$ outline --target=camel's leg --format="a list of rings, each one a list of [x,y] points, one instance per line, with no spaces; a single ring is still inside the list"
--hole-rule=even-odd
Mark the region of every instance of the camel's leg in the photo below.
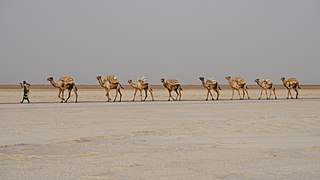
[[[152,101],[154,101],[153,93],[152,90],[149,90],[150,93],[152,98]]]
[[[135,101],[136,93],[137,93],[137,89],[135,89],[134,96],[132,101]]]
[[[233,100],[234,96],[234,89],[232,87],[232,95],[231,100]]]
[[[106,91],[107,102],[110,102],[111,98],[109,96],[109,90],[107,88]]]
[[[268,98],[267,89],[265,89],[266,97],[266,99],[269,99],[271,98]],[[271,96],[271,95],[270,94],[270,96]]]
[[[261,99],[263,91],[263,89],[261,89],[260,96],[258,99],[259,101]]]
[[[148,90],[147,89],[143,90],[145,91],[145,98],[143,100],[144,102],[147,98],[148,96]]]
[[[270,92],[269,99],[271,99],[272,93],[272,89],[270,89]]]
[[[206,101],[208,101],[209,94],[210,90],[207,91],[207,96],[205,100]]]
[[[63,103],[65,99],[64,98],[64,90],[61,90],[61,103]]]
[[[170,99],[171,97],[174,101],[174,99],[171,94],[171,91],[169,90],[168,89],[169,97],[168,101],[170,101]]]
[[[62,91],[59,89],[58,96],[59,99],[61,99],[61,103],[63,103],[63,98],[61,96]]]
[[[293,98],[293,97],[290,89],[289,88],[289,93],[291,97],[292,100]]]
[[[295,88],[296,94],[296,99],[298,99],[299,91],[298,93],[298,88]]]
[[[175,90],[176,94],[177,94],[176,98],[176,102],[178,100],[179,94],[178,90]]]
[[[120,99],[119,102],[123,101],[122,100],[122,97],[121,88],[119,88]]]
[[[66,104],[67,102],[71,96],[71,93],[72,89],[68,89],[68,97],[65,101]]]
[[[139,90],[140,92],[141,101],[143,101],[142,96],[142,90]]]
[[[113,102],[115,102],[117,98],[119,89],[117,87],[116,89],[116,94],[114,99]]]
[[[74,86],[73,90],[75,94],[76,98],[75,104],[76,102],[77,104],[78,97],[77,88],[75,87]]]
[[[217,95],[217,99],[215,100],[218,100],[220,95],[219,90],[217,89],[215,89],[215,91]]]
[[[181,101],[181,95],[182,97],[181,89],[179,87],[179,101]]]
[[[249,92],[248,94],[248,89],[246,88],[244,89],[247,95],[248,99],[250,99]]]
[[[237,89],[237,90],[240,100],[242,100],[241,97],[239,89]]]
[[[214,100],[213,96],[211,91],[209,89],[209,92],[211,96],[212,100]]]
[[[242,89],[243,97],[242,99],[244,100],[245,94],[245,89],[244,88]]]
[[[273,88],[273,94],[274,92],[275,99],[277,99],[276,90],[277,89]]]

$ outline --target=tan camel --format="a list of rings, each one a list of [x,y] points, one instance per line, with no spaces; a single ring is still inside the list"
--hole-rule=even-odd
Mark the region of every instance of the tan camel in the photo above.
[[[300,89],[300,85],[298,79],[294,78],[288,78],[282,77],[281,79],[283,83],[283,84],[286,88],[288,90],[287,99],[289,99],[289,93],[291,97],[291,99],[293,99],[292,92],[291,94],[291,89],[295,90],[296,94],[296,99],[298,99],[299,92],[297,91]]]
[[[145,101],[147,99],[148,95],[148,91],[150,92],[152,99],[152,101],[154,101],[153,94],[153,90],[148,82],[146,77],[143,76],[143,77],[138,78],[135,84],[133,84],[132,80],[128,80],[129,85],[135,89],[134,96],[132,101],[135,101],[135,99],[137,91],[141,92],[140,93],[141,101]],[[142,99],[142,90],[146,91],[145,92],[145,97],[146,98]]]
[[[124,89],[120,83],[118,81],[116,76],[112,75],[113,76],[107,76],[103,78],[103,80],[102,81],[102,76],[98,76],[96,77],[101,87],[105,88],[106,92],[107,100],[108,103],[111,99],[109,96],[109,94],[110,90],[114,89],[116,90],[116,94],[114,99],[113,102],[115,102],[117,98],[119,92],[120,96],[120,98],[119,102],[121,102],[122,96],[121,89]]]
[[[66,103],[69,99],[71,95],[71,91],[73,90],[76,96],[76,98],[75,102],[77,103],[78,96],[77,92],[77,88],[72,77],[68,76],[64,76],[59,79],[58,83],[55,83],[54,79],[53,81],[53,77],[48,77],[47,79],[51,84],[54,87],[59,89],[59,93],[58,96],[61,100],[61,103],[65,102]],[[64,96],[64,92],[67,88],[68,92],[68,97],[65,101]]]
[[[272,81],[269,79],[264,79],[260,82],[259,78],[258,80],[257,78],[255,81],[258,85],[259,86],[261,87],[261,91],[259,99],[260,101],[262,94],[264,90],[266,94],[266,98],[269,99],[270,99],[273,91],[275,98],[276,100],[277,98],[276,94],[275,90],[276,90],[274,85]],[[267,91],[269,88],[270,92],[269,98],[267,92]]]
[[[166,80],[162,78],[161,81],[164,87],[168,90],[169,94],[169,98],[168,100],[169,102],[171,97],[174,100],[178,100],[180,101],[181,99],[181,91],[183,91],[179,82],[177,79],[170,79]],[[177,95],[176,99],[173,98],[171,94],[172,91],[175,91]],[[179,96],[179,99],[178,98]]]
[[[248,92],[248,88],[245,81],[242,77],[234,77],[232,80],[231,76],[227,76],[226,78],[229,83],[230,88],[231,86],[232,92],[232,96],[231,100],[233,100],[234,94],[234,90],[237,90],[238,94],[239,94],[240,100],[243,100],[245,96],[245,92],[247,95],[249,100],[250,98]],[[243,96],[241,99],[241,96],[239,90],[242,89],[243,91]]]
[[[214,90],[216,92],[217,96],[217,101],[219,98],[219,94],[220,96],[219,90],[221,90],[221,88],[217,81],[213,78],[208,78],[205,83],[204,78],[205,77],[199,77],[199,78],[201,81],[203,86],[208,90],[207,95],[206,101],[208,101],[209,93],[211,96],[212,100],[214,100],[213,96],[211,92],[211,90]]]

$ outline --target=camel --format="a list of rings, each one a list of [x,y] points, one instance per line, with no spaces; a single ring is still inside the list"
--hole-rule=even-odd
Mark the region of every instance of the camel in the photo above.
[[[152,101],[154,101],[153,94],[153,90],[149,84],[146,77],[143,76],[143,77],[138,78],[135,84],[133,84],[132,80],[128,80],[129,85],[135,89],[134,96],[132,101],[135,101],[135,99],[137,91],[141,92],[140,93],[141,101],[145,101],[147,99],[148,95],[148,91],[150,92],[152,99]],[[145,92],[145,97],[143,100],[142,95],[142,90],[146,91]]]
[[[163,78],[162,77],[161,81],[164,87],[168,90],[169,94],[169,98],[168,100],[169,102],[171,97],[173,101],[174,100],[178,100],[178,96],[179,98],[179,102],[181,99],[181,91],[183,91],[183,90],[178,80],[176,79],[170,79],[166,80]],[[173,98],[171,94],[172,91],[175,91],[177,95],[176,99]]]
[[[207,89],[208,93],[207,91],[207,96],[206,101],[208,101],[209,93],[211,96],[212,100],[214,100],[213,96],[211,92],[211,90],[214,90],[217,94],[217,101],[219,98],[219,94],[220,96],[219,90],[221,90],[221,88],[217,81],[213,78],[208,78],[205,83],[204,78],[205,77],[199,77],[200,81],[201,79],[202,85]]]
[[[76,96],[76,98],[75,102],[77,103],[78,96],[77,92],[77,88],[74,82],[74,79],[70,76],[64,76],[59,79],[58,83],[55,83],[54,79],[53,81],[53,77],[48,77],[47,79],[51,84],[54,87],[59,89],[59,93],[58,96],[61,100],[61,103],[65,102],[66,104],[69,99],[71,95],[71,91],[73,90]],[[65,101],[64,96],[64,92],[67,88],[68,92],[68,97]]]
[[[260,96],[258,99],[260,100],[263,92],[264,90],[266,94],[266,98],[269,99],[270,99],[273,91],[275,98],[276,100],[277,98],[276,94],[275,89],[276,91],[275,87],[273,83],[270,79],[264,79],[260,82],[259,78],[258,80],[257,78],[255,81],[258,85],[259,86],[261,87],[261,91]],[[268,88],[270,91],[270,93],[269,98],[267,92]]]
[[[300,88],[301,90],[300,85],[298,79],[294,78],[288,78],[282,77],[281,79],[283,83],[283,84],[288,91],[287,98],[288,100],[289,98],[289,93],[291,97],[292,100],[293,98],[293,97],[290,89],[294,89],[296,93],[296,99],[298,99],[299,92],[298,91]]]
[[[248,88],[245,81],[242,77],[237,77],[231,78],[231,76],[227,76],[226,78],[229,83],[230,88],[231,86],[232,92],[232,96],[231,100],[233,100],[234,94],[234,90],[237,90],[241,101],[242,100],[243,100],[245,96],[245,91],[248,97],[249,100],[250,98],[248,92]],[[239,91],[239,90],[242,89],[243,91],[243,96],[242,99]]]
[[[106,92],[107,100],[108,103],[111,99],[109,96],[109,94],[110,90],[114,89],[116,90],[116,94],[114,99],[113,102],[115,102],[117,98],[119,92],[120,96],[120,98],[119,102],[121,102],[122,96],[121,89],[124,89],[120,83],[118,81],[116,76],[112,75],[113,76],[106,76],[102,81],[102,76],[98,76],[96,77],[101,87],[105,88]]]

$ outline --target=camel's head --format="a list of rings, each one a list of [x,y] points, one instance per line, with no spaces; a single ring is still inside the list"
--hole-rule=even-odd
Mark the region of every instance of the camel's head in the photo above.
[[[53,81],[53,77],[49,77],[48,76],[47,81]]]
[[[98,80],[102,78],[102,76],[98,76],[96,77]]]
[[[259,79],[255,79],[257,80],[253,81],[258,83],[259,81]]]
[[[165,83],[165,79],[163,77],[161,80],[162,83]]]
[[[285,77],[282,77],[281,80],[284,81],[285,79]]]
[[[132,82],[132,80],[128,80],[128,83],[131,84]]]
[[[231,80],[231,76],[227,76],[225,77],[227,80]]]
[[[203,78],[202,76],[198,78],[202,81],[204,80],[204,77]]]

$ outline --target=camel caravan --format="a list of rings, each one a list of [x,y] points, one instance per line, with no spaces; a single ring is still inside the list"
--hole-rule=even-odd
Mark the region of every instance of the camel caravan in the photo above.
[[[48,77],[47,79],[53,87],[58,89],[58,97],[61,103],[66,103],[69,99],[73,90],[76,98],[75,102],[79,101],[78,100],[78,95],[77,90],[78,90],[73,78],[70,76],[64,76],[59,79],[57,83],[54,81],[53,77]],[[120,83],[115,75],[111,75],[109,76],[97,76],[96,78],[100,86],[105,89],[106,93],[107,102],[111,101],[110,95],[110,91],[114,89],[116,92],[113,102],[115,102],[119,95],[119,103],[122,99],[122,94],[121,90],[125,88],[120,84]],[[153,90],[151,86],[148,81],[147,77],[141,76],[134,82],[129,78],[128,83],[134,90],[133,97],[132,101],[135,101],[137,92],[139,92],[140,97],[140,101],[146,101],[149,93],[152,101],[154,101]],[[231,99],[232,101],[236,90],[240,100],[244,100],[245,98],[250,99],[247,83],[245,79],[241,77],[235,77],[227,76],[225,77],[232,92]],[[175,101],[181,101],[182,93],[183,89],[178,79],[166,79],[162,78],[160,81],[164,88],[168,89],[168,101],[172,100]],[[202,85],[207,91],[206,97],[205,101],[208,101],[210,94],[211,99],[215,100],[213,96],[212,91],[216,92],[216,101],[219,100],[220,92],[222,89],[217,81],[214,77],[206,78],[202,76],[198,78],[201,81]],[[263,91],[264,93],[265,91],[266,99],[271,99],[272,94],[276,100],[277,97],[275,85],[270,78],[263,79],[257,79],[254,81],[261,89],[259,100],[262,98]],[[289,99],[289,95],[293,100],[293,96],[290,90],[294,90],[296,94],[295,98],[298,99],[299,92],[300,86],[298,79],[294,78],[288,78],[282,77],[281,80],[283,85],[287,90],[287,99]],[[64,91],[68,89],[68,96],[65,100],[64,95]],[[173,90],[176,94],[176,97],[173,97],[172,92]],[[143,96],[143,91],[145,95]]]

